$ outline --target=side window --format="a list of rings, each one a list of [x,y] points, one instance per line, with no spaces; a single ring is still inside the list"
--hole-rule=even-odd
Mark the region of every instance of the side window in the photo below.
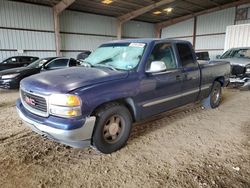
[[[32,62],[36,59],[33,57],[22,57],[22,60],[20,61],[27,63]]]
[[[8,59],[6,64],[16,64],[20,63],[20,58],[16,57],[13,57]]]
[[[21,62],[25,63],[30,62],[30,57],[21,57],[20,60]]]
[[[48,64],[46,67],[48,69],[58,68],[67,67],[69,59],[61,58],[62,59],[57,59]]]
[[[167,43],[159,43],[161,44],[156,44],[150,56],[147,65],[146,69],[147,68],[149,67],[152,61],[163,61],[165,64],[167,68],[167,70],[172,69],[178,68],[177,67],[176,62],[174,56],[173,50],[172,49],[171,44]]]
[[[182,66],[185,67],[191,67],[195,65],[194,62],[195,64],[194,59],[192,53],[192,52],[189,45],[184,43],[180,44],[181,43],[177,44],[177,47],[179,54]]]
[[[76,60],[74,59],[70,59],[69,65],[70,67],[75,66],[77,66],[78,65]]]

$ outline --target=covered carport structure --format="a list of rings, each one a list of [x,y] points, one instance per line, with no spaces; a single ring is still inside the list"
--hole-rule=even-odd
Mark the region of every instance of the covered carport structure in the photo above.
[[[250,2],[247,0],[180,0],[130,0],[126,1],[120,0],[94,0],[92,1],[86,0],[22,0],[20,2],[48,6],[53,8],[54,29],[55,37],[56,55],[60,55],[62,50],[60,32],[60,16],[65,9],[81,12],[114,17],[116,20],[116,38],[120,39],[123,38],[123,25],[130,20],[140,21],[154,24],[154,36],[159,37],[160,39],[162,29],[194,17],[193,28],[193,43],[195,46],[196,34],[196,17],[205,14],[241,5]]]

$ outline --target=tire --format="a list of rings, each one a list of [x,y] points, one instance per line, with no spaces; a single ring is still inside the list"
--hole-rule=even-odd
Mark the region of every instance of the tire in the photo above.
[[[121,105],[114,103],[112,103],[101,108],[96,114],[97,118],[92,138],[92,143],[95,148],[101,152],[107,154],[109,154],[118,150],[123,147],[126,143],[129,137],[131,131],[132,125],[132,118],[130,113],[128,109],[125,107]]]
[[[221,86],[220,82],[216,81],[215,81],[213,85],[210,93],[208,97],[202,101],[202,105],[206,108],[209,109],[213,108],[212,109],[216,108],[220,105],[221,101],[222,93]]]

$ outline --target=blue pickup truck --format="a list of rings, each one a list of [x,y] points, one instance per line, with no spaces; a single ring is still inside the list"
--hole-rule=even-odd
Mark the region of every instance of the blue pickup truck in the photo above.
[[[98,48],[84,61],[82,66],[63,70],[58,70],[51,72],[47,72],[29,77],[21,81],[20,96],[16,103],[18,113],[22,120],[36,132],[40,134],[64,144],[74,147],[85,147],[91,145],[103,153],[111,153],[123,147],[126,143],[129,137],[131,129],[133,123],[174,108],[179,107],[197,101],[202,101],[205,108],[214,108],[218,107],[221,101],[221,87],[228,85],[231,67],[228,62],[222,61],[198,62],[191,44],[186,41],[182,41],[162,39],[131,39],[127,40],[114,41],[103,44]]]

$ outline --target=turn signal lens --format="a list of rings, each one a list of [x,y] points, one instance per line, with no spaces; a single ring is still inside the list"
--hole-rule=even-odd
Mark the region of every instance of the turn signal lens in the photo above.
[[[79,107],[66,107],[51,105],[50,108],[50,114],[61,117],[76,117],[81,115],[81,108]]]
[[[80,106],[81,104],[81,100],[78,96],[74,95],[62,94],[52,94],[50,97],[50,103],[51,105],[66,106],[71,107]]]
[[[73,117],[78,116],[78,111],[74,110],[69,110],[67,113],[67,115]]]
[[[80,106],[81,103],[79,98],[78,97],[73,95],[69,95],[68,97],[67,95],[67,102],[66,102],[68,106]]]

